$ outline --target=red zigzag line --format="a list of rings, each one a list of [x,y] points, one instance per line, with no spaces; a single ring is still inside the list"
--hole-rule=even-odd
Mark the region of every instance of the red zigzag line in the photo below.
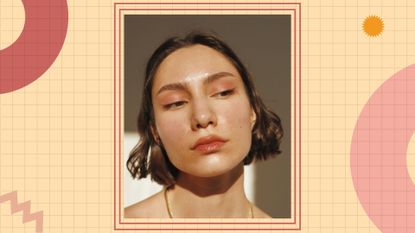
[[[0,196],[0,204],[3,202],[10,201],[11,211],[12,214],[15,214],[17,212],[22,211],[23,215],[23,223],[26,223],[30,221],[36,221],[36,232],[43,232],[43,211],[41,211],[34,213],[30,213],[30,207],[31,209],[30,203],[32,202],[28,201],[22,203],[18,203],[17,198],[17,191],[13,191]]]

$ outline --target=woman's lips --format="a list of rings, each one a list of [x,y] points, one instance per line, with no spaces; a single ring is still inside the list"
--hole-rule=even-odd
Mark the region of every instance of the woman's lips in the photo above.
[[[213,142],[205,144],[200,144],[194,148],[196,149],[194,150],[201,152],[203,154],[207,154],[216,152],[220,150],[220,148],[226,143],[223,141],[213,141]]]
[[[207,154],[211,153],[216,152],[228,141],[220,137],[215,135],[210,135],[210,136],[199,138],[196,142],[192,147],[193,148],[190,149],[195,150],[203,154]]]

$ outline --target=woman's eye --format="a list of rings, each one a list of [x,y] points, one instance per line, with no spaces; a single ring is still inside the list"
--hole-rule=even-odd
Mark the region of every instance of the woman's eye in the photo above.
[[[228,90],[227,90],[217,93],[216,96],[221,97],[226,97],[232,95],[234,91],[234,89],[230,89]]]
[[[184,105],[185,103],[185,101],[179,101],[169,104],[165,105],[164,108],[167,109],[175,109],[180,107]]]

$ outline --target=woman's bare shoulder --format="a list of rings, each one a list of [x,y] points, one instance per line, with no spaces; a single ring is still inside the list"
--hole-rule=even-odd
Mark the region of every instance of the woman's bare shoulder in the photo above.
[[[255,205],[253,210],[254,212],[254,217],[257,218],[272,218],[272,217],[262,210],[256,206]]]
[[[127,218],[168,218],[167,210],[165,204],[164,196],[163,191],[161,191],[142,201],[127,207],[124,210],[124,217]]]

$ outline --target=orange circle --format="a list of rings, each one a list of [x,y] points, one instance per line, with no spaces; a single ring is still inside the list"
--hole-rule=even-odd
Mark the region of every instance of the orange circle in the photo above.
[[[374,37],[379,35],[383,32],[384,26],[383,20],[380,17],[376,16],[369,16],[364,20],[363,25],[363,29],[365,33],[369,36]]]

